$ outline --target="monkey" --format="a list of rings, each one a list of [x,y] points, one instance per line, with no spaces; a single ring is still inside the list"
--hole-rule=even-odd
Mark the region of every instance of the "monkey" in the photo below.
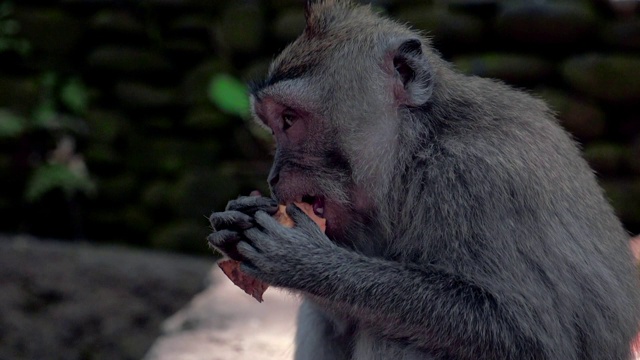
[[[242,271],[269,284],[301,295],[293,357],[299,360],[536,359],[629,359],[629,342],[637,332],[640,315],[638,284],[625,232],[576,143],[541,100],[497,81],[461,74],[432,48],[428,37],[373,11],[371,7],[346,0],[307,1],[305,31],[273,60],[265,80],[250,85],[252,116],[273,133],[276,149],[268,180],[272,197],[249,196],[230,201],[225,210],[209,216],[214,230],[207,240],[212,247],[241,262]],[[295,204],[295,200],[313,204],[314,213],[326,219],[325,234]],[[271,217],[280,202],[297,225],[287,229]]]

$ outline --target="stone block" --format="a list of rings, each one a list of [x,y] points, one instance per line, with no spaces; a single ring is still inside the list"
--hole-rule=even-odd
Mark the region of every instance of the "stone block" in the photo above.
[[[139,39],[148,39],[148,34],[142,21],[135,17],[131,12],[123,10],[104,9],[96,13],[90,20],[90,29],[96,34],[101,34],[108,35],[120,40],[130,41],[132,37]]]
[[[152,109],[165,108],[178,105],[178,98],[175,90],[171,88],[161,88],[152,86],[145,83],[135,82],[128,82],[122,81],[115,85],[115,92],[116,96],[122,104],[129,108],[136,109]]]
[[[503,2],[502,8],[496,19],[496,32],[506,39],[510,39],[525,44],[546,44],[553,45],[570,44],[583,39],[590,34],[596,25],[597,19],[593,9],[585,2],[575,1],[571,2],[531,1],[514,1],[510,2]]]
[[[615,21],[608,24],[603,27],[600,33],[600,38],[606,43],[616,48],[623,50],[640,50],[640,19],[628,19]]]

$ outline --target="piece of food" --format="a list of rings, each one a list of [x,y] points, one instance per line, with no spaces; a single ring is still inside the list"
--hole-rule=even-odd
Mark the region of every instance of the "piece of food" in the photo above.
[[[250,276],[243,273],[240,269],[240,262],[235,260],[227,259],[218,262],[218,265],[226,276],[237,286],[253,297],[259,302],[263,302],[263,294],[269,286],[267,284]]]
[[[314,210],[312,205],[304,202],[296,202],[295,204],[313,220],[320,228],[324,233],[326,229],[326,219],[322,218],[315,214]],[[295,225],[293,221],[286,212],[286,205],[280,204],[278,210],[273,217],[280,223],[284,226],[291,228]]]
[[[240,262],[232,259],[224,259],[218,262],[218,265],[227,277],[237,286],[256,299],[257,301],[262,302],[264,293],[268,287],[268,284],[262,282],[240,271]],[[313,210],[313,206],[307,203],[294,203],[303,211],[318,225],[324,233],[326,229],[326,219],[320,217],[315,214]],[[273,216],[278,222],[284,226],[291,228],[295,225],[293,221],[286,212],[286,205],[279,205],[278,210]]]

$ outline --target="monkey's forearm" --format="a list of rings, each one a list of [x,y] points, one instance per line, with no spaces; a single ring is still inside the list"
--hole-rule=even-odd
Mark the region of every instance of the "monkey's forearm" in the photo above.
[[[474,353],[487,355],[490,347],[490,358],[512,358],[512,347],[507,344],[519,343],[519,350],[527,348],[536,354],[534,331],[527,333],[519,329],[515,320],[508,317],[503,304],[499,305],[490,293],[458,276],[433,268],[420,269],[390,261],[366,257],[342,248],[328,263],[317,262],[313,271],[323,277],[321,282],[304,282],[306,291],[316,299],[337,312],[362,322],[385,337],[409,342],[419,347],[429,349],[439,349],[456,354],[456,358],[474,358]],[[482,345],[482,349],[471,348]]]

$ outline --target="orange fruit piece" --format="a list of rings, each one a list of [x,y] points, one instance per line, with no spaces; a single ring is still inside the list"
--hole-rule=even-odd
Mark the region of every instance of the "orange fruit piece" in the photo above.
[[[259,302],[263,302],[263,295],[269,285],[240,271],[240,262],[232,259],[224,259],[218,262],[218,265],[226,276],[237,286],[253,297]],[[326,219],[319,217],[314,213],[312,205],[307,203],[294,203],[303,211],[318,225],[324,233],[326,229]],[[296,225],[286,212],[286,205],[279,205],[278,210],[273,217],[281,224],[286,227],[292,228]]]

